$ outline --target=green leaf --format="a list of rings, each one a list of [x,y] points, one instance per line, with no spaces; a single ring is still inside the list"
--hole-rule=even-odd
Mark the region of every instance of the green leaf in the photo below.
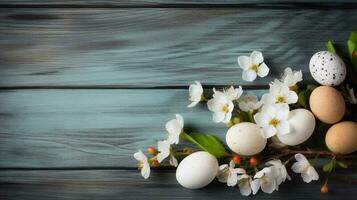
[[[330,40],[326,43],[326,47],[329,52],[337,54],[337,52],[334,46],[332,41]]]
[[[333,163],[331,162],[328,163],[323,166],[323,171],[327,173],[330,173],[332,171],[333,167]]]
[[[218,158],[229,155],[229,154],[225,148],[221,141],[214,136],[212,135],[199,133],[195,132],[196,133],[185,134],[187,133],[181,133],[181,137],[182,137],[190,142],[194,144],[201,149],[208,152]]]
[[[304,90],[300,92],[299,91],[298,98],[298,104],[304,108],[307,109],[311,108],[309,106],[309,98],[311,94],[312,91],[310,90]]]
[[[351,32],[349,39],[350,40],[357,43],[357,32],[355,31],[353,32]]]
[[[347,42],[348,52],[350,57],[352,58],[353,56],[354,51],[356,51],[356,44],[357,42],[353,42],[352,40],[348,40]]]
[[[337,161],[337,165],[340,167],[345,169],[348,168],[348,165],[345,163],[341,161]]]

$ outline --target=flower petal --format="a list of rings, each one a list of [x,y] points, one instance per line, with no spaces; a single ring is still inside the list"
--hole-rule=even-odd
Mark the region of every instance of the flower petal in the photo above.
[[[263,130],[263,137],[265,138],[269,138],[274,136],[274,134],[275,136],[277,131],[276,128],[275,128],[271,126],[267,126],[269,127],[264,127]]]
[[[225,118],[225,113],[221,112],[215,112],[213,115],[213,121],[217,123],[222,122]]]
[[[250,69],[246,70],[244,70],[242,74],[242,79],[246,81],[249,81],[250,82],[255,80],[257,76],[256,72]]]
[[[309,183],[312,181],[312,178],[308,173],[302,172],[301,175],[304,182]]]
[[[263,77],[267,76],[270,70],[269,69],[267,65],[263,62],[258,68],[257,74],[259,77]]]
[[[176,117],[178,124],[179,124],[181,129],[184,127],[184,120],[182,116],[183,115],[177,114],[176,113]]]
[[[195,106],[199,103],[199,101],[196,101],[192,102],[186,107],[191,108]]]
[[[250,56],[250,58],[252,62],[252,64],[259,64],[263,62],[264,61],[263,54],[259,51],[253,51]]]
[[[157,159],[160,164],[164,159],[168,157],[170,153],[170,145],[169,141],[158,141],[158,149],[159,153],[157,155]]]
[[[143,164],[143,168],[141,170],[141,174],[144,179],[148,179],[150,175],[150,166],[147,162]]]
[[[248,196],[250,195],[252,191],[250,187],[249,181],[247,180],[243,181],[242,180],[239,184],[240,193],[244,196]]]
[[[290,133],[290,125],[288,121],[286,120],[282,120],[278,123],[280,124],[277,126],[278,133],[282,135],[285,135]]]
[[[261,187],[262,191],[266,193],[272,193],[276,188],[276,182],[273,180],[270,180],[262,182]]]
[[[297,153],[299,154],[295,154],[295,156],[294,156],[297,161],[303,164],[309,164],[308,160],[306,158],[303,154]]]
[[[260,180],[258,179],[256,179],[252,181],[250,185],[251,185],[251,188],[254,196],[256,193],[257,193],[260,187]]]
[[[307,173],[312,179],[313,180],[318,180],[319,178],[319,176],[317,172],[314,167],[310,166],[308,169]]]
[[[231,172],[230,176],[228,176],[227,183],[228,186],[232,186],[231,187],[236,185],[238,181],[237,174]]]
[[[177,167],[178,163],[177,159],[172,155],[170,155],[170,159],[169,162],[171,166]]]
[[[252,63],[250,57],[246,56],[239,56],[237,60],[240,67],[244,70],[245,70],[249,69],[252,65]]]
[[[139,151],[134,154],[134,158],[139,161],[146,162],[147,162],[147,158],[143,153],[141,150],[137,150]]]
[[[295,162],[292,166],[291,168],[295,173],[299,173],[303,172],[304,168],[305,165],[299,162]]]
[[[292,104],[297,102],[298,100],[298,94],[297,96],[296,92],[292,91],[290,91],[288,96],[287,97],[286,101],[287,101],[288,104]]]

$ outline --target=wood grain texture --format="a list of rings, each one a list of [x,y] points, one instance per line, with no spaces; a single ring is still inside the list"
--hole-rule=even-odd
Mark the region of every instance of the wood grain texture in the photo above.
[[[343,44],[351,31],[357,29],[355,10],[331,10],[270,9],[121,9],[1,9],[0,16],[0,87],[37,86],[66,86],[106,85],[122,87],[150,86],[183,86],[194,80],[203,81],[207,84],[226,84],[265,85],[280,73],[284,67],[292,66],[303,71],[306,83],[311,83],[312,79],[308,71],[308,65],[311,55],[317,51],[325,49],[324,44],[329,38]],[[251,82],[243,82],[236,60],[238,55],[247,55],[254,49],[263,51],[268,64],[272,69],[269,77]]]
[[[0,168],[19,167],[47,168],[52,167],[135,167],[136,163],[132,156],[139,148],[145,150],[147,146],[156,144],[157,140],[166,138],[167,134],[164,126],[167,121],[174,118],[174,113],[181,113],[185,119],[185,130],[189,131],[193,129],[197,131],[214,134],[223,140],[227,129],[223,124],[216,124],[212,122],[212,115],[203,104],[192,109],[187,108],[187,90],[92,90],[16,90],[0,91]],[[263,91],[254,91],[260,93]]]
[[[189,5],[202,5],[206,4],[219,5],[226,5],[230,6],[235,5],[255,5],[253,6],[285,5],[287,7],[291,4],[290,6],[299,5],[305,5],[303,6],[314,4],[318,6],[324,6],[326,5],[331,7],[348,3],[355,3],[355,0],[309,0],[311,1],[305,0],[89,0],[63,0],[61,1],[51,0],[4,0],[0,2],[0,5],[40,5],[61,6],[65,5],[72,6],[121,6],[146,6],[148,5],[153,6],[168,5],[172,6]]]
[[[127,200],[134,199],[194,199],[252,199],[252,197],[244,197],[240,195],[237,187],[228,187],[221,183],[215,182],[211,183],[208,187],[198,190],[188,190],[181,187],[176,181],[174,171],[154,171],[149,180],[143,180],[139,173],[134,170],[79,170],[75,171],[53,170],[23,171],[0,171],[0,198],[9,200],[16,199],[26,200],[31,199],[74,199],[78,200],[85,199],[123,199]],[[324,179],[322,175],[320,181],[307,184],[303,183],[300,176],[291,174],[294,181],[288,181],[284,183],[279,187],[279,191],[272,194],[265,194],[261,192],[254,196],[255,200],[266,199],[292,199],[296,200],[317,199],[355,199],[357,192],[354,186],[343,182],[338,182],[332,178],[329,181],[330,193],[327,195],[321,195],[319,191]],[[356,175],[348,175],[351,177],[357,177]]]

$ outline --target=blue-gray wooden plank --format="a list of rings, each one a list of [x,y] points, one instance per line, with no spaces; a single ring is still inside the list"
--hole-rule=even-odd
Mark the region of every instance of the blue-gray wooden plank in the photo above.
[[[215,134],[224,141],[225,133],[227,129],[224,124],[216,124],[212,122],[212,115],[204,105],[191,109],[187,108],[187,91],[182,89],[166,90],[119,90],[115,89],[105,90],[87,90],[0,90],[0,168],[23,167],[37,168],[60,167],[136,167],[136,162],[132,156],[139,148],[144,150],[150,145],[156,145],[157,140],[166,138],[165,123],[169,120],[175,118],[174,113],[181,113],[184,117],[187,130],[193,129],[207,133]],[[261,94],[261,90],[254,91]]]
[[[287,181],[280,185],[279,190],[271,194],[265,194],[261,192],[254,196],[246,197],[240,195],[238,187],[227,187],[225,184],[215,181],[205,188],[198,190],[188,190],[181,187],[176,181],[174,171],[153,171],[150,179],[144,180],[136,170],[35,170],[16,170],[14,171],[0,171],[0,198],[8,200],[19,199],[23,200],[42,199],[73,199],[77,200],[98,199],[123,199],[127,200],[148,199],[158,200],[165,199],[205,199],[209,200],[218,199],[232,200],[241,199],[254,199],[258,200],[267,199],[275,200],[282,199],[292,199],[296,200],[317,199],[326,200],[339,199],[350,200],[355,199],[357,192],[355,186],[344,182],[338,181],[334,178],[329,178],[329,183],[330,193],[326,195],[320,194],[320,188],[323,184],[325,179],[324,175],[320,173],[320,180],[312,182],[308,184],[302,182],[300,175],[296,175],[289,172],[294,181]],[[347,172],[339,172],[340,175],[357,178],[356,174],[351,174],[347,169]]]
[[[0,13],[0,87],[39,86],[86,86],[101,85],[125,87],[183,86],[194,80],[204,81],[208,84],[228,84],[265,85],[280,73],[284,67],[291,66],[302,70],[305,76],[305,83],[312,83],[308,70],[309,59],[314,52],[325,49],[324,43],[329,39],[344,44],[350,32],[357,29],[357,17],[355,9],[320,10],[316,9],[242,9],[238,8],[210,9],[160,9],[156,8],[136,9],[15,9],[3,9]],[[241,73],[236,61],[238,55],[248,55],[251,50],[263,50],[268,65],[272,68],[269,77],[251,82],[242,82]]]

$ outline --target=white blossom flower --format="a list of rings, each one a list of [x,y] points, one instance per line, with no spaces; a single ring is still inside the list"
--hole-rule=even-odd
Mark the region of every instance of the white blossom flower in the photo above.
[[[239,107],[242,111],[249,112],[247,111],[253,112],[251,111],[257,110],[262,106],[262,102],[260,101],[258,101],[258,97],[254,94],[244,94],[246,95],[242,95],[239,99]]]
[[[238,88],[234,88],[232,85],[229,89],[223,91],[224,95],[226,95],[229,100],[233,101],[239,99],[243,93],[242,87],[240,85]],[[214,88],[215,93],[221,91],[215,91],[215,90]]]
[[[150,165],[147,158],[144,153],[140,150],[134,154],[134,158],[139,161],[139,169],[141,169],[141,174],[144,178],[145,179],[149,178],[150,174]]]
[[[165,140],[161,141],[158,141],[158,149],[159,153],[157,155],[157,159],[160,164],[165,158],[170,157],[169,162],[171,166],[177,167],[178,163],[177,159],[174,156],[170,151],[171,150],[171,146],[169,141]]]
[[[195,84],[191,84],[189,87],[189,100],[191,103],[186,107],[193,107],[198,104],[201,100],[202,99],[203,89],[201,83],[197,81],[195,81]]]
[[[240,190],[240,193],[244,196],[248,196],[250,195],[252,191],[251,186],[252,178],[248,175],[244,169],[240,168],[237,169],[238,177],[238,186]]]
[[[213,98],[208,101],[207,104],[209,110],[213,112],[214,112],[213,117],[213,121],[217,123],[221,122],[226,123],[230,121],[232,116],[232,112],[234,108],[233,100],[237,100],[241,95],[243,92],[241,87],[235,89],[231,86],[229,89],[222,92],[214,89],[212,90],[214,91]]]
[[[260,187],[264,193],[272,193],[276,188],[276,184],[274,170],[273,171],[272,167],[265,167],[260,171],[255,174],[254,179],[251,183],[251,187],[254,195],[255,194],[256,194],[259,189]]]
[[[271,160],[266,163],[266,164],[272,167],[273,170],[275,170],[274,174],[277,176],[275,176],[276,184],[276,190],[278,190],[280,184],[286,180],[286,179],[291,180],[291,178],[288,174],[286,168],[284,164],[282,164],[281,160]]]
[[[269,138],[279,133],[279,134],[284,135],[288,134],[290,131],[290,126],[288,120],[289,108],[288,106],[266,105],[268,106],[263,106],[262,110],[253,116],[256,122],[263,130],[263,135],[265,138]]]
[[[262,101],[264,105],[275,104],[281,105],[290,104],[296,103],[298,100],[298,96],[296,93],[296,92],[290,90],[288,86],[287,86],[278,80],[276,78],[270,85],[269,92],[269,93],[264,94],[262,97]]]
[[[224,164],[220,166],[219,167],[216,177],[217,177],[218,181],[225,183],[227,183],[227,185],[232,187],[236,185],[238,181],[237,169],[234,168],[235,166],[234,162],[231,160],[229,164]]]
[[[350,99],[349,100],[351,104],[356,104],[357,102],[357,101],[356,97],[354,93],[354,89],[349,87],[348,83],[346,86],[347,88],[348,94],[349,92]]]
[[[289,67],[287,68],[285,68],[284,72],[281,78],[281,80],[286,86],[290,87],[294,86],[299,82],[303,80],[302,78],[302,74],[301,70],[299,71],[294,71]]]
[[[269,68],[267,66],[264,62],[264,59],[262,53],[258,51],[253,51],[250,56],[239,56],[237,60],[239,65],[243,70],[242,76],[243,80],[247,81],[251,81],[255,80],[257,76],[262,77],[263,77],[267,76],[269,72]]]
[[[301,177],[302,176],[304,182],[308,183],[312,181],[313,180],[318,180],[319,178],[319,176],[313,166],[311,166],[309,162],[304,155],[300,154],[296,154],[295,156],[296,162],[292,166],[292,170],[296,173],[301,173]]]
[[[169,134],[168,139],[168,140],[170,143],[171,144],[178,144],[180,135],[183,130],[184,122],[184,120],[182,116],[178,114],[176,114],[176,119],[173,119],[166,123],[166,129]]]

